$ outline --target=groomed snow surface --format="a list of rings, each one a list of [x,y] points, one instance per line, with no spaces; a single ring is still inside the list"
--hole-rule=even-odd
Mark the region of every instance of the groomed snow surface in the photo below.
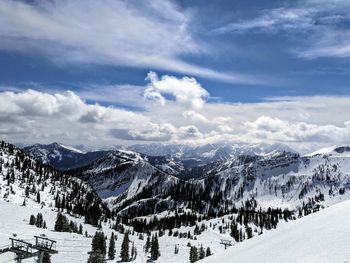
[[[279,225],[277,229],[265,232],[264,234],[241,243],[229,248],[224,253],[218,253],[201,261],[204,263],[267,263],[324,263],[341,263],[350,262],[350,199],[341,203],[332,206],[321,211],[291,222],[285,224]]]

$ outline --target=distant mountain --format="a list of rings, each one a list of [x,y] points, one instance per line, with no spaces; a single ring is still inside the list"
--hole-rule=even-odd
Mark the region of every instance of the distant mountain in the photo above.
[[[56,168],[63,171],[74,168],[83,166],[103,156],[107,153],[106,151],[84,152],[73,147],[57,143],[54,143],[46,145],[40,144],[36,144],[32,146],[28,146],[23,148],[23,150],[35,159],[43,163],[51,165]]]
[[[73,147],[57,143],[47,144],[36,144],[22,149],[34,158],[63,171],[84,166],[101,157],[105,156],[107,153],[119,150],[138,152],[144,158],[152,165],[168,174],[184,179],[204,178],[215,167],[228,160],[238,156],[247,155],[252,156],[270,153],[276,151],[285,151],[294,152],[286,146],[277,144],[273,145],[264,144],[244,145],[225,143],[210,144],[198,146],[191,146],[172,144],[151,144],[137,145],[126,147],[118,146],[120,149],[86,152],[82,150],[90,150],[82,145]]]
[[[141,153],[147,156],[148,161],[159,169],[165,172],[183,179],[189,179],[202,178],[208,176],[214,168],[229,160],[244,156],[256,156],[269,154],[275,152],[296,152],[285,145],[279,144],[242,144],[219,143],[215,144],[209,144],[198,146],[175,145],[167,144],[159,144],[137,145],[128,147],[128,149]]]
[[[347,199],[350,195],[350,157],[346,147],[342,148],[337,147],[335,151],[324,155],[302,156],[294,152],[284,151],[278,149],[265,154],[259,153],[234,156],[223,160],[210,162],[199,167],[193,166],[193,169],[200,169],[200,176],[185,180],[178,176],[175,172],[184,172],[187,168],[172,162],[170,157],[152,157],[129,151],[113,151],[84,167],[70,171],[74,175],[86,180],[108,204],[113,209],[124,215],[132,217],[158,213],[162,211],[188,207],[201,213],[206,214],[224,213],[237,206],[247,206],[253,209],[273,207],[278,208],[300,209],[303,213]],[[180,159],[181,163],[185,161]]]

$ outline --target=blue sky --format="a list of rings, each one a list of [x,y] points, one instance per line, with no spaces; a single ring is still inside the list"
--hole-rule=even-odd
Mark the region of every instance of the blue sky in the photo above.
[[[21,108],[21,111],[4,111],[4,118],[11,125],[16,125],[13,119],[30,118],[29,122],[15,133],[7,127],[0,130],[5,139],[21,141],[24,132],[32,131],[33,136],[29,141],[42,141],[59,140],[72,144],[77,143],[96,144],[100,136],[89,134],[83,137],[75,133],[83,126],[69,128],[65,126],[64,131],[53,133],[37,123],[39,118],[45,118],[29,107],[18,104],[22,97],[32,100],[47,96],[57,102],[57,96],[66,96],[68,90],[86,107],[85,112],[97,106],[95,120],[105,139],[101,144],[138,143],[154,141],[210,143],[223,136],[226,140],[287,143],[299,149],[301,144],[310,143],[306,150],[327,144],[338,144],[347,143],[347,116],[338,117],[336,105],[344,105],[344,112],[349,95],[350,51],[350,3],[344,0],[268,1],[120,1],[116,0],[30,1],[5,0],[0,7],[0,98],[12,98],[10,108]],[[120,127],[120,122],[111,117],[107,124],[101,113],[113,109],[139,115],[144,121],[145,128],[136,131],[134,125],[126,122],[125,129]],[[285,126],[315,125],[320,129],[305,137],[298,134],[279,134],[281,130],[269,129],[279,121],[285,122]],[[243,140],[241,129],[231,127],[236,125],[252,129],[251,124],[262,120],[270,122]],[[188,112],[203,116],[206,120],[190,120]],[[234,115],[246,108],[245,118]],[[281,114],[281,107],[289,108],[289,114]],[[323,113],[329,117],[325,119],[318,116]],[[157,111],[160,106],[166,117]],[[53,105],[49,105],[49,120]],[[324,103],[315,107],[315,101]],[[178,119],[179,114],[187,120]],[[344,133],[338,134],[340,128]]]

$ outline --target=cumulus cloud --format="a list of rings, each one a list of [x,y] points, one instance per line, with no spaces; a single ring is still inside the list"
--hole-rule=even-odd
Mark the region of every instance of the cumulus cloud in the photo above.
[[[248,131],[252,131],[255,137],[272,141],[303,143],[301,142],[316,143],[324,142],[335,143],[340,143],[347,142],[350,135],[350,123],[346,122],[341,126],[331,125],[333,124],[325,125],[318,125],[302,122],[291,122],[267,116],[262,116],[252,122],[246,122],[245,125]]]
[[[292,148],[305,152],[333,144],[350,144],[350,97],[342,96],[287,97],[271,98],[255,103],[225,103],[206,101],[207,91],[193,78],[178,78],[171,76],[159,77],[153,72],[148,84],[143,87],[144,93],[155,92],[164,99],[164,106],[160,106],[152,100],[144,100],[141,91],[136,101],[143,102],[142,111],[135,111],[125,108],[88,103],[79,95],[71,91],[50,93],[33,90],[15,91],[6,91],[0,92],[0,134],[3,139],[15,142],[30,143],[39,142],[46,143],[57,141],[73,145],[82,144],[101,146],[109,146],[117,144],[133,144],[145,142],[161,142],[195,144],[213,143],[221,141],[231,141],[237,143],[284,143]],[[126,103],[125,98],[120,98],[121,102],[116,98],[115,104]]]
[[[154,72],[149,72],[146,79],[150,82],[149,83],[144,93],[145,98],[150,99],[157,100],[161,105],[165,105],[166,99],[163,95],[169,95],[174,97],[177,103],[189,108],[200,108],[204,105],[205,101],[209,94],[194,78],[184,77],[180,79],[172,76],[167,75],[163,76],[159,79],[158,75]]]

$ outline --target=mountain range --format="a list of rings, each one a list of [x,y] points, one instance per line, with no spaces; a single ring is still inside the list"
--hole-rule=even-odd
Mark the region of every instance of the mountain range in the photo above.
[[[238,145],[222,144],[193,147],[181,145],[136,145],[107,151],[85,152],[72,147],[57,143],[46,145],[38,144],[20,149],[11,144],[0,142],[0,206],[4,206],[2,199],[11,204],[21,205],[21,211],[27,209],[49,209],[52,223],[55,213],[64,213],[83,222],[84,228],[99,227],[108,232],[115,231],[124,236],[126,228],[131,233],[156,233],[167,246],[181,245],[187,252],[186,243],[177,239],[185,238],[195,243],[214,246],[215,251],[220,251],[222,247],[212,245],[221,237],[236,243],[252,238],[274,228],[290,224],[290,220],[298,219],[343,201],[350,200],[350,146],[335,146],[319,150],[303,156],[283,145]],[[76,255],[74,260],[78,262],[87,262]],[[242,258],[247,256],[246,250],[241,248]],[[142,242],[134,239],[135,243],[142,246]],[[11,212],[14,208],[10,205],[6,205]],[[164,247],[166,257],[171,256]],[[183,257],[176,257],[176,261],[183,260]],[[169,233],[163,238],[165,229]],[[283,239],[282,233],[277,239]],[[142,256],[137,262],[143,262]]]
[[[323,149],[307,155],[301,156],[286,146],[280,145],[231,145],[227,143],[223,144],[194,147],[179,145],[140,145],[132,146],[126,149],[85,153],[70,147],[55,143],[48,145],[37,145],[23,149],[34,158],[43,161],[59,169],[66,164],[64,168],[70,174],[80,178],[89,183],[101,198],[113,209],[121,211],[133,210],[129,217],[161,212],[163,210],[195,206],[198,212],[205,213],[229,209],[235,206],[241,206],[245,202],[250,202],[256,207],[279,207],[292,209],[325,206],[346,198],[350,189],[350,176],[348,172],[350,167],[350,147],[342,146]]]

